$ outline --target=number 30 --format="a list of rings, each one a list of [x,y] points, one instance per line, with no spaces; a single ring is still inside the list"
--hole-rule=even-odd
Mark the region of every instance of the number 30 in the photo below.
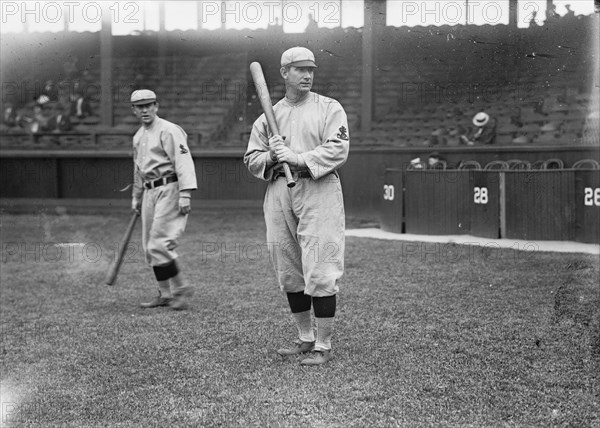
[[[395,194],[395,190],[394,185],[384,185],[383,188],[384,192],[383,196],[384,200],[390,200],[390,201],[394,200]]]

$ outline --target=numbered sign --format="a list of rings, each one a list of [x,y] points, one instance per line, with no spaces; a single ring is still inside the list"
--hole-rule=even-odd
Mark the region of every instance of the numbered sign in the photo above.
[[[487,204],[488,202],[488,191],[487,187],[474,187],[474,203],[477,204]]]
[[[383,199],[387,201],[393,201],[395,198],[395,188],[393,184],[387,185],[389,184],[384,184],[383,189]]]
[[[403,186],[403,172],[401,168],[387,168],[384,173],[382,192],[383,200],[380,206],[380,221],[382,230],[395,233],[402,233],[403,229],[403,196],[402,192]]]
[[[580,242],[600,244],[600,170],[577,170],[575,173],[575,208],[576,212],[574,225],[575,231],[575,239]]]
[[[498,171],[470,171],[470,184],[472,191],[471,197],[472,202],[469,206],[470,224],[470,233],[475,236],[494,238],[500,238],[500,219],[499,196],[499,183],[500,177]]]
[[[587,206],[596,206],[596,207],[600,206],[600,188],[585,187],[584,192],[584,205]]]

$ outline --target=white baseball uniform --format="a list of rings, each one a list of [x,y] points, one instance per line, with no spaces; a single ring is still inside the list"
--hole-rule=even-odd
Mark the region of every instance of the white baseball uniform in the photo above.
[[[307,166],[306,170],[294,172],[299,177],[295,187],[288,189],[280,163],[267,168],[267,160],[270,155],[268,145],[268,127],[264,114],[255,121],[244,158],[245,165],[253,175],[268,182],[263,208],[267,230],[267,243],[281,289],[287,293],[302,292],[314,297],[332,296],[339,291],[338,283],[344,272],[344,240],[345,219],[342,190],[337,170],[346,162],[349,150],[349,141],[347,117],[343,108],[336,100],[311,92],[302,101],[295,103],[285,98],[279,101],[274,107],[275,116],[281,134],[292,151],[301,155]]]
[[[194,165],[187,142],[187,135],[181,127],[157,116],[149,127],[140,127],[133,138],[134,178],[133,199],[142,200],[142,240],[147,262],[152,266],[161,266],[169,263],[177,258],[177,240],[184,232],[188,216],[179,212],[178,200],[180,190],[197,190],[197,185]]]

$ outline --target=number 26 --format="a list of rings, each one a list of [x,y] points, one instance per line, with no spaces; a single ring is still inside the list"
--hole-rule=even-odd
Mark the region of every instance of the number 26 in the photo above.
[[[584,205],[587,206],[600,206],[600,188],[596,188],[586,187],[584,190]]]

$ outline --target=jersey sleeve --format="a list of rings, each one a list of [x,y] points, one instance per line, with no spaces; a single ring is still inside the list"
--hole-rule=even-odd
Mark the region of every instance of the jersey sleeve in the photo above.
[[[134,161],[133,168],[134,170],[133,183],[132,198],[136,200],[140,200],[142,199],[143,191],[143,186],[141,177],[138,166],[137,166]]]
[[[247,149],[243,159],[246,166],[251,174],[256,177],[263,180],[268,181],[272,179],[273,171],[273,167],[267,167],[268,156],[270,156],[268,142],[268,129],[264,113],[254,122],[250,136]]]
[[[183,129],[177,126],[171,126],[163,131],[161,137],[163,148],[171,161],[178,179],[179,190],[197,190],[197,183],[194,164],[187,142],[187,135]]]
[[[139,168],[135,161],[137,157],[137,150],[134,142],[133,151],[133,176],[132,195],[132,199],[136,200],[141,201],[143,193],[143,184],[142,179]]]
[[[326,112],[326,116],[322,143],[315,148],[302,154],[308,169],[314,179],[318,179],[341,167],[346,162],[349,151],[349,136],[347,116],[341,105],[336,101],[328,103]]]

